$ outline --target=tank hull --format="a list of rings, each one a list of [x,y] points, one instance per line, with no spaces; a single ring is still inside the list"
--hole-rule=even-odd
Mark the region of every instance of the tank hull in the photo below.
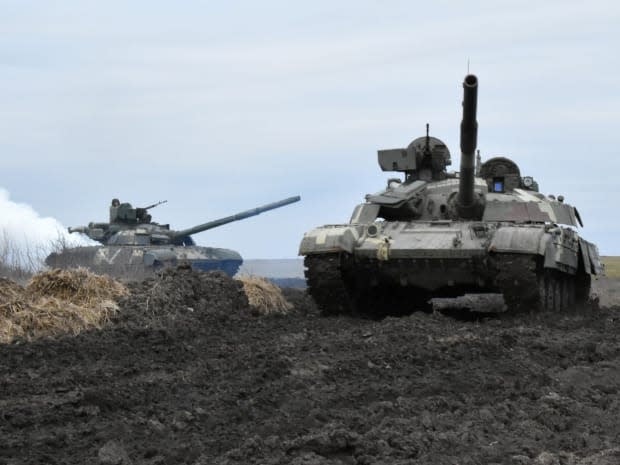
[[[97,273],[101,273],[119,277],[138,278],[168,266],[174,266],[181,263],[189,263],[195,270],[208,271],[221,270],[231,276],[236,274],[243,261],[241,255],[234,250],[218,248],[191,246],[180,247],[176,246],[159,247],[155,246],[92,246],[71,248],[59,253],[53,253],[46,258],[46,264],[51,267],[58,268],[64,268],[85,267]]]
[[[426,308],[428,300],[435,297],[454,297],[470,293],[502,293],[508,306],[515,310],[545,308],[561,310],[587,298],[591,274],[600,274],[601,267],[596,247],[579,237],[574,230],[553,225],[528,225],[524,224],[452,221],[384,222],[369,224],[330,225],[315,229],[306,234],[300,246],[300,254],[305,256],[306,275],[310,292],[325,313],[374,313],[380,306],[382,313],[393,314],[406,313],[419,308]]]

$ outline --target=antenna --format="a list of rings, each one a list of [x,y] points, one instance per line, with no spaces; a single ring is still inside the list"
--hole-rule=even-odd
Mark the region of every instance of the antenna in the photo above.
[[[470,60],[468,57],[467,62],[467,74],[471,73],[470,72]]]

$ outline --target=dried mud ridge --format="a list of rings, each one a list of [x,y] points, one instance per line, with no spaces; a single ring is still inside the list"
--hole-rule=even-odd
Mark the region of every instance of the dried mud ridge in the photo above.
[[[608,465],[620,463],[620,322],[618,308],[575,314],[526,315],[475,322],[458,321],[438,314],[416,313],[410,316],[376,321],[342,317],[321,318],[303,291],[286,291],[296,310],[287,316],[253,317],[239,283],[219,273],[205,274],[179,269],[132,286],[133,294],[121,303],[122,312],[108,328],[68,337],[0,346],[0,464],[465,464]]]

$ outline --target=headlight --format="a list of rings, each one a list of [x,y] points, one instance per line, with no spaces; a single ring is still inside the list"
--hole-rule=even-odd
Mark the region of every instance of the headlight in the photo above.
[[[372,224],[367,227],[367,235],[370,237],[374,237],[377,235],[378,231],[378,229],[376,225]]]

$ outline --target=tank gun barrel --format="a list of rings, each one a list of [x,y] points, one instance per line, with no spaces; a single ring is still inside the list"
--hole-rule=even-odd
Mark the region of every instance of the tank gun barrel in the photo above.
[[[75,233],[75,232],[87,234],[89,228],[86,226],[78,226],[76,227],[68,227],[68,232],[71,233]]]
[[[477,136],[478,124],[476,119],[478,80],[475,75],[470,74],[465,77],[463,84],[464,91],[463,104],[463,114],[460,137],[461,155],[459,182],[458,205],[459,215],[464,218],[472,218],[476,205],[474,194],[475,154],[477,143]]]
[[[301,199],[300,196],[295,196],[271,203],[252,209],[248,210],[229,216],[215,220],[183,230],[173,232],[172,237],[180,237],[187,236],[211,229],[236,221],[245,219],[262,213],[271,210],[275,209],[297,202]]]

